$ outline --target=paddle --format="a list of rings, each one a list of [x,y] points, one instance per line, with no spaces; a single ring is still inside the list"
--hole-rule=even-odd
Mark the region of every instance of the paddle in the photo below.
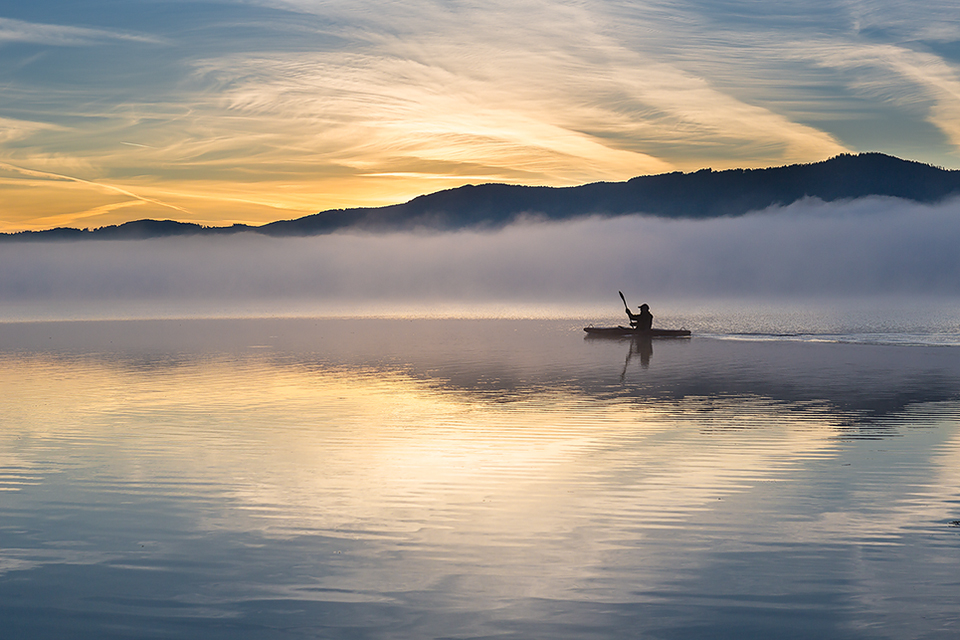
[[[619,294],[624,304],[626,313],[630,319],[630,326],[635,329],[635,323],[633,313],[632,315],[630,311],[622,291],[618,291]]]

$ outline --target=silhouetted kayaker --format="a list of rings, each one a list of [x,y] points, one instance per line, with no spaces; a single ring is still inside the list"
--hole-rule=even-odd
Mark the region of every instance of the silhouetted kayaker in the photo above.
[[[649,310],[649,305],[643,304],[639,306],[640,313],[632,313],[621,290],[619,294],[623,302],[625,311],[630,319],[630,326],[604,327],[584,326],[584,331],[588,334],[587,338],[602,337],[623,337],[628,336],[637,339],[649,339],[653,337],[691,337],[691,332],[686,329],[652,329],[653,317]]]
[[[652,328],[653,316],[650,312],[648,304],[643,304],[639,306],[640,312],[639,314],[635,314],[630,311],[628,307],[624,307],[630,319],[630,326],[642,331],[648,331]]]

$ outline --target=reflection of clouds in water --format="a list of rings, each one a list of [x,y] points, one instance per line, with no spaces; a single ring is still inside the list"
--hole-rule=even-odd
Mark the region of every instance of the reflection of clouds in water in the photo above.
[[[783,543],[800,548],[836,545],[849,549],[837,558],[845,566],[852,595],[863,607],[853,615],[858,624],[881,626],[894,637],[914,637],[919,624],[949,630],[956,626],[956,591],[942,585],[955,583],[960,557],[956,552],[958,532],[947,524],[960,516],[960,437],[955,433],[960,407],[953,403],[944,405],[920,405],[906,409],[898,418],[901,439],[900,446],[862,447],[838,452],[837,461],[848,461],[845,469],[821,469],[837,476],[837,480],[850,494],[850,500],[825,507],[816,517],[782,530]]]
[[[816,519],[792,530],[785,538],[801,543],[837,541],[868,546],[895,546],[914,531],[921,530],[934,534],[949,534],[948,522],[960,516],[957,505],[960,494],[960,435],[949,436],[960,414],[960,405],[951,402],[914,405],[887,419],[891,426],[891,435],[912,440],[908,445],[896,448],[884,445],[837,445],[837,459],[853,468],[832,470],[851,493],[853,500],[844,511],[822,511]],[[917,473],[911,456],[930,459],[922,475]],[[876,464],[876,459],[887,460],[889,465]],[[878,444],[883,440],[875,435],[872,440]]]
[[[863,611],[897,623],[912,619],[895,602],[905,583],[931,593],[931,603],[911,610],[951,616],[952,557],[935,558],[936,546],[890,544],[917,534],[912,520],[928,501],[916,488],[929,486],[930,503],[948,504],[956,492],[956,473],[929,473],[938,466],[956,466],[956,444],[938,445],[955,431],[955,413],[936,423],[940,404],[910,407],[890,419],[900,437],[852,441],[845,436],[849,412],[797,398],[794,382],[818,371],[822,381],[841,376],[824,363],[868,362],[878,377],[859,380],[875,396],[902,389],[864,348],[848,345],[772,345],[704,340],[659,343],[649,371],[635,365],[618,384],[627,343],[587,343],[576,328],[542,333],[543,321],[322,321],[300,320],[62,323],[0,326],[0,334],[34,332],[0,360],[1,452],[20,434],[28,444],[17,450],[45,484],[16,494],[44,523],[43,540],[101,545],[103,555],[17,550],[0,554],[0,570],[33,569],[26,580],[58,580],[61,565],[86,563],[114,571],[171,570],[174,591],[150,591],[151,602],[187,604],[196,617],[236,614],[235,604],[278,597],[296,602],[381,603],[432,619],[452,611],[473,618],[540,620],[542,602],[559,602],[568,612],[629,603],[621,626],[655,627],[674,603],[688,621],[725,615],[733,608],[808,611],[814,598],[838,598],[844,620]],[[717,387],[662,398],[629,388],[648,380],[675,385],[718,369]],[[789,395],[766,395],[751,381],[780,376]],[[180,574],[186,552],[203,566]],[[924,370],[939,362],[931,350],[910,350],[926,354]],[[804,362],[798,351],[835,354]],[[746,391],[738,394],[729,381],[746,377]],[[867,600],[850,612],[848,597]],[[678,366],[683,358],[696,360],[695,368]],[[367,607],[349,621],[362,624]],[[3,516],[18,503],[3,502]]]
[[[648,527],[679,526],[693,515],[714,508],[719,497],[742,491],[754,480],[782,473],[798,460],[831,453],[833,430],[818,416],[795,429],[797,418],[782,413],[777,403],[745,400],[738,404],[637,406],[625,401],[596,402],[576,393],[543,390],[506,403],[408,378],[402,373],[272,364],[253,355],[244,361],[204,359],[167,369],[137,370],[85,358],[67,359],[57,364],[19,360],[4,368],[3,383],[24,407],[37,407],[38,396],[46,397],[45,409],[30,409],[15,428],[35,441],[43,438],[43,453],[81,468],[95,468],[100,479],[123,478],[150,496],[186,493],[229,507],[196,511],[196,526],[203,531],[238,531],[279,539],[318,533],[369,545],[356,553],[383,553],[399,540],[431,557],[454,554],[488,579],[516,576],[516,584],[502,587],[551,597],[570,587],[570,581],[600,573],[611,545]],[[377,591],[395,576],[399,590],[431,576],[410,577],[399,560],[382,559],[399,570],[352,575],[353,589]],[[567,553],[576,537],[578,560],[571,565],[551,562]],[[57,398],[46,398],[49,376],[59,380]],[[753,428],[749,445],[742,441],[743,428]],[[95,482],[76,491],[97,490]]]
[[[333,300],[537,300],[557,303],[590,300],[625,287],[648,294],[808,294],[957,292],[960,281],[960,219],[957,200],[937,206],[924,206],[891,199],[870,198],[846,203],[800,202],[778,210],[741,217],[698,221],[629,217],[546,224],[528,222],[490,233],[468,232],[428,235],[401,233],[378,236],[341,234],[317,237],[277,239],[249,235],[221,238],[198,238],[102,242],[5,244],[0,259],[0,292],[8,301],[45,299],[314,298]]]

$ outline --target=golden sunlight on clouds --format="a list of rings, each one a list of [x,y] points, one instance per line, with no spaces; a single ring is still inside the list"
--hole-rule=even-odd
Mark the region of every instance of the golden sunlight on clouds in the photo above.
[[[708,83],[667,66],[631,61],[605,78],[592,79],[586,95],[620,94],[621,104],[609,107],[564,90],[565,69],[531,68],[493,82],[400,59],[305,57],[301,59],[229,59],[204,62],[198,73],[230,87],[180,119],[181,137],[172,139],[166,131],[121,132],[128,138],[86,158],[25,158],[17,164],[5,163],[7,205],[1,225],[4,231],[57,225],[98,226],[136,218],[171,218],[214,225],[242,222],[254,224],[306,215],[328,208],[396,204],[421,194],[466,183],[501,182],[562,186],[602,180],[624,180],[639,175],[702,167],[701,160],[678,165],[637,150],[645,139],[651,146],[680,145],[684,136],[707,157],[718,147],[739,148],[738,157],[713,165],[718,168],[817,160],[845,150],[828,135],[712,90]],[[43,214],[38,216],[36,190],[42,188]]]
[[[166,101],[126,102],[53,127],[7,118],[3,128],[18,144],[2,149],[4,210],[0,214],[0,230],[38,229],[56,225],[92,227],[139,218],[171,218],[211,225],[258,224],[303,216],[329,208],[394,204],[422,194],[467,183],[499,182],[557,186],[628,179],[637,175],[703,168],[755,167],[820,160],[847,150],[833,135],[736,96],[711,81],[657,55],[615,28],[613,17],[586,5],[550,7],[534,0],[494,12],[490,7],[437,8],[430,21],[389,6],[381,12],[352,14],[353,30],[330,32],[351,44],[314,50],[212,52],[188,61],[189,75]],[[297,9],[330,19],[336,8],[297,2]]]
[[[0,231],[46,228],[54,224],[93,227],[140,218],[171,218],[211,225],[252,224],[295,218],[332,208],[388,205],[445,188],[487,182],[563,186],[678,170],[746,168],[819,161],[846,151],[878,151],[951,167],[960,146],[960,77],[950,43],[957,41],[957,27],[938,19],[950,4],[806,7],[758,6],[750,17],[728,4],[519,0],[387,3],[364,0],[257,0],[220,3],[212,14],[194,2],[184,12],[160,11],[156,25],[135,10],[123,14],[114,27],[44,23],[44,19],[0,19],[0,44],[8,61],[0,119]]]

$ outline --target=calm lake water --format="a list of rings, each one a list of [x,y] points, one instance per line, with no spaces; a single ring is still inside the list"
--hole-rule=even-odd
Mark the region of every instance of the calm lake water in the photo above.
[[[692,327],[694,339],[644,342],[585,339],[582,321],[249,319],[0,323],[0,625],[3,638],[867,638],[958,638],[960,625],[960,312],[947,306],[897,320],[871,313],[830,316],[805,308],[735,316],[722,310],[660,318],[658,324]]]

